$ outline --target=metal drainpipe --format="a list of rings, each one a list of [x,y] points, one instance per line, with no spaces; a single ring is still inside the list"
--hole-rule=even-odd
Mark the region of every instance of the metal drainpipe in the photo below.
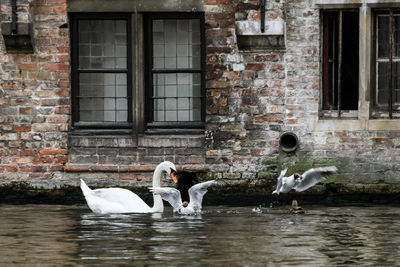
[[[17,5],[16,1],[18,0],[11,0],[12,14],[12,24],[11,22],[12,32],[13,34],[17,34],[18,31],[17,26]]]

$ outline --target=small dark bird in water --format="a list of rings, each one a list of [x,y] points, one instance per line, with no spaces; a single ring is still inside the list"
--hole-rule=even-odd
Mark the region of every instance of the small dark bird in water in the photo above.
[[[298,207],[298,203],[297,200],[293,200],[292,202],[292,206],[290,210],[289,211],[290,213],[295,214],[304,214],[305,212],[299,205]]]

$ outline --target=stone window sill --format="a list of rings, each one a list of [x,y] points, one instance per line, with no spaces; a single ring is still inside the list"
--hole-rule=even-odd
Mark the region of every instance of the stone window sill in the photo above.
[[[204,147],[204,143],[205,139],[204,134],[200,135],[148,135],[140,136],[136,137],[131,135],[103,135],[89,136],[69,135],[69,145],[72,147],[94,147],[117,148],[122,148],[149,147],[165,147],[178,148],[176,147],[199,148]]]
[[[157,165],[100,165],[78,164],[68,164],[64,167],[64,171],[69,172],[117,172],[121,173],[144,172],[149,172],[149,173],[153,172]],[[177,166],[177,172],[205,172],[209,171],[208,165],[186,165],[184,166]]]
[[[363,130],[370,131],[393,131],[391,130],[400,131],[400,120],[385,120],[358,118],[360,119],[336,120],[320,120],[310,121],[309,128],[313,131],[363,131]]]

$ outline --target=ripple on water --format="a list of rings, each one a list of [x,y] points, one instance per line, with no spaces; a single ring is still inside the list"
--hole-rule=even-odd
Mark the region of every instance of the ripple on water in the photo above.
[[[14,205],[0,205],[0,265],[33,266],[47,264],[59,266],[63,265],[84,266],[89,264],[98,265],[114,265],[179,266],[229,266],[290,265],[302,266],[367,265],[392,266],[400,263],[400,206],[348,207],[330,207],[316,206],[304,207],[307,213],[303,215],[288,214],[289,207],[229,207],[223,206],[205,207],[202,214],[186,216],[174,215],[169,207],[163,214],[123,214],[101,215],[90,213],[86,206]]]

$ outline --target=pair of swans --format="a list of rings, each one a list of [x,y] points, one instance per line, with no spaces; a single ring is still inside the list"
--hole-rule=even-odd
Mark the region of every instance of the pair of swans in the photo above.
[[[151,190],[153,193],[153,197],[154,203],[153,207],[148,206],[139,196],[129,190],[121,188],[106,188],[91,190],[81,178],[81,189],[88,205],[91,210],[96,213],[158,213],[163,212],[164,208],[162,199],[168,201],[176,212],[184,214],[189,214],[201,212],[201,205],[203,196],[207,192],[207,188],[215,183],[215,181],[210,181],[194,185],[189,190],[190,203],[182,202],[180,193],[177,189],[166,187],[161,187],[161,177],[164,171],[177,183],[176,172],[176,167],[172,162],[166,161],[159,164],[156,168],[153,174],[153,178]]]

